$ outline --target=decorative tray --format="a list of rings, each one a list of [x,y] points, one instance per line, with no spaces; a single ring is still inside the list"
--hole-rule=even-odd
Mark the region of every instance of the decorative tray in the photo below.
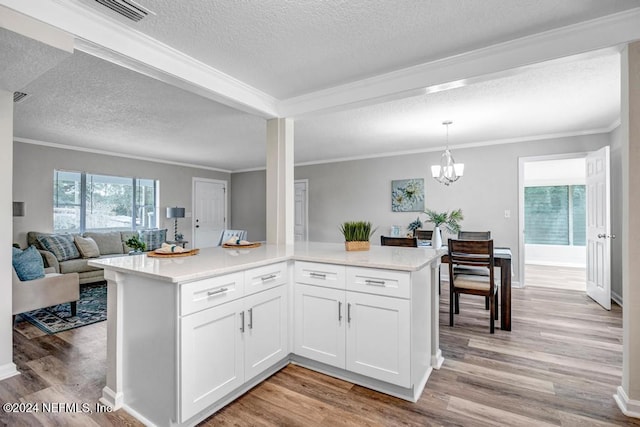
[[[253,248],[261,246],[261,242],[253,242],[255,243],[243,244],[230,244],[226,243],[222,244],[223,248]]]
[[[196,255],[199,253],[199,249],[193,249],[182,252],[166,253],[162,252],[158,252],[152,251],[147,253],[147,256],[150,257],[169,258],[174,257],[182,257]]]

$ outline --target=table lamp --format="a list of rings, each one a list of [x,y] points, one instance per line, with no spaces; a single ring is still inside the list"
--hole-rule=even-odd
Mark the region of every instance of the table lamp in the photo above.
[[[178,241],[178,227],[177,229],[178,218],[184,218],[185,216],[185,208],[179,207],[175,206],[177,207],[167,207],[167,218],[169,219],[173,218],[174,220],[174,240]]]

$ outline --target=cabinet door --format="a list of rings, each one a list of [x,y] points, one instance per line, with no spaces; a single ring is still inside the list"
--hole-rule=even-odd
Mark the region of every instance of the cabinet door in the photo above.
[[[253,295],[246,298],[244,306],[246,326],[245,331],[245,381],[249,380],[288,355],[288,321],[287,286],[279,286]]]
[[[346,321],[344,300],[346,291],[300,284],[296,283],[295,288],[294,325],[295,332],[294,341],[295,353],[302,356],[340,368],[345,368],[345,325]]]
[[[244,357],[243,338],[241,330],[242,322],[242,300],[237,300],[181,318],[180,386],[181,390],[181,420],[185,421],[244,383]]]
[[[346,369],[367,376],[404,387],[410,387],[410,304],[408,300],[351,292],[347,292],[347,329]]]

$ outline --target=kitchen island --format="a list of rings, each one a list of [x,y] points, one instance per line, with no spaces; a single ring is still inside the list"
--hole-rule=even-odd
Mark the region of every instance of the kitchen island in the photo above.
[[[122,407],[149,426],[195,425],[289,363],[294,363],[411,401],[418,399],[433,368],[439,368],[442,362],[438,339],[438,307],[437,274],[441,252],[428,248],[405,248],[373,246],[369,252],[346,252],[342,244],[304,242],[291,246],[266,245],[250,249],[206,248],[195,256],[162,259],[139,255],[90,261],[91,265],[104,268],[108,284],[107,379],[101,401],[115,408]]]

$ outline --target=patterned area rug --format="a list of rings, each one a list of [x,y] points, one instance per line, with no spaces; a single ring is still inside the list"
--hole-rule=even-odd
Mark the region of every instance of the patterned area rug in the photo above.
[[[82,285],[80,289],[80,298],[77,304],[77,315],[72,317],[70,310],[70,304],[66,303],[29,312],[23,313],[20,316],[48,334],[52,334],[106,320],[107,302],[107,288],[106,281],[94,284]]]

